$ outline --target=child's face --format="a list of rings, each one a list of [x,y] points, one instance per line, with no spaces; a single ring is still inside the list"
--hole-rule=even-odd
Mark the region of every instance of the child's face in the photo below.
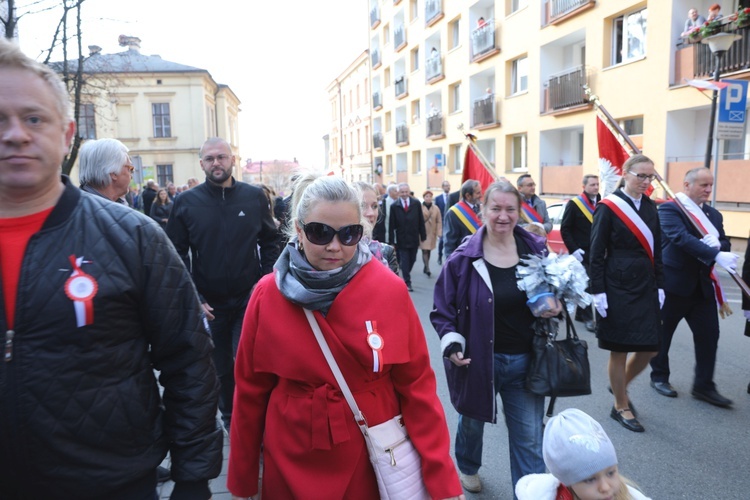
[[[580,500],[612,500],[616,494],[620,491],[621,483],[618,467],[616,465],[600,471],[589,478],[575,484],[570,487]]]

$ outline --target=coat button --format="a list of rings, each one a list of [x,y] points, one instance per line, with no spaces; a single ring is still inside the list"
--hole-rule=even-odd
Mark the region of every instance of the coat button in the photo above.
[[[491,303],[492,302],[492,298],[488,298],[488,303]]]

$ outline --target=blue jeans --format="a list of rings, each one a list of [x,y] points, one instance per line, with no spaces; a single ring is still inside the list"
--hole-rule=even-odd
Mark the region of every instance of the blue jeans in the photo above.
[[[506,354],[494,353],[494,378],[495,390],[501,397],[506,425],[508,429],[510,461],[512,481],[514,488],[519,479],[525,475],[533,473],[545,473],[545,468],[542,453],[544,398],[525,390],[525,382],[531,354]],[[470,475],[476,474],[481,466],[484,422],[460,414],[455,446],[455,451],[458,467],[462,473]]]

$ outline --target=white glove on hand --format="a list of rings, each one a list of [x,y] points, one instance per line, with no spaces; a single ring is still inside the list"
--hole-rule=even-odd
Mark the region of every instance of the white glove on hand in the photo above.
[[[738,260],[738,256],[730,252],[719,252],[715,258],[716,263],[720,266],[728,270],[736,271],[737,264]]]
[[[721,248],[721,245],[719,241],[716,237],[711,234],[706,234],[701,240],[701,242],[708,246],[712,248],[719,249]]]
[[[744,310],[743,312],[745,317],[747,321],[750,321],[750,310]]]
[[[662,309],[665,301],[665,293],[663,289],[658,289],[658,297],[659,301],[660,309]]]
[[[608,308],[607,297],[606,293],[600,293],[596,294],[593,294],[593,300],[595,307],[597,311],[602,317],[606,317]]]
[[[580,262],[582,262],[584,253],[586,252],[584,250],[579,248],[580,249],[575,250],[571,255],[577,260]]]

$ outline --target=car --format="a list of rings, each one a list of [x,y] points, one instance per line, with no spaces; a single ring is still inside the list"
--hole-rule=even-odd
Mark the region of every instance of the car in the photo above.
[[[561,223],[565,208],[569,200],[564,200],[563,202],[550,205],[547,208],[549,218],[553,225],[553,228],[548,235],[548,245],[553,252],[560,254],[567,254],[568,250],[563,241],[560,230]]]

